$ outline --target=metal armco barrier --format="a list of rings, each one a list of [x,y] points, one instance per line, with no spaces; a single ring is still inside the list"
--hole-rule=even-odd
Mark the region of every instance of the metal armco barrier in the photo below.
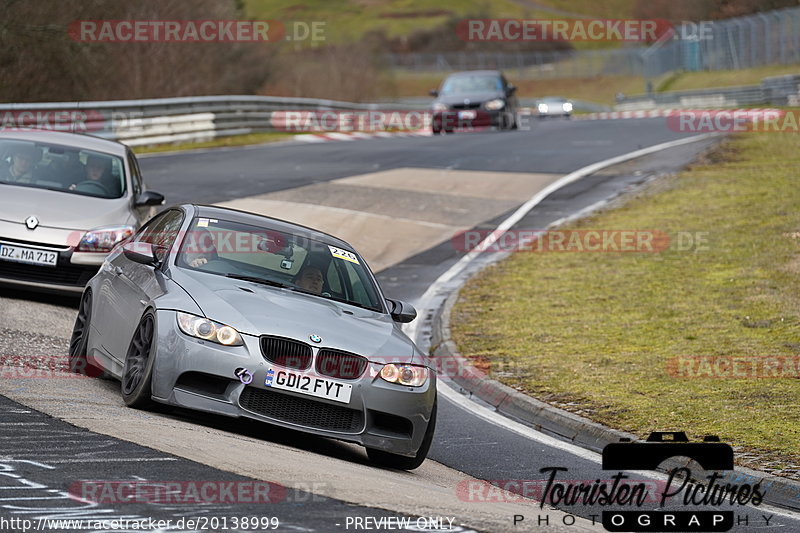
[[[800,75],[790,75],[764,78],[760,85],[705,89],[699,90],[666,92],[631,96],[620,99],[614,109],[620,111],[627,111],[672,108],[710,108],[743,107],[754,105],[797,105],[800,100]]]
[[[256,96],[206,96],[156,99],[86,102],[71,102],[0,104],[0,130],[35,128],[79,132],[119,141],[131,146],[209,140],[215,137],[281,130],[282,125],[273,121],[273,112],[291,110],[370,111],[389,110],[407,111],[424,110],[426,106],[403,103],[356,103],[317,99]]]

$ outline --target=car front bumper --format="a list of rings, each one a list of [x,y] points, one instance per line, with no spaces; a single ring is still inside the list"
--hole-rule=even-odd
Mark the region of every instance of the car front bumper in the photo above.
[[[7,286],[12,286],[46,292],[80,294],[89,280],[96,274],[106,254],[100,254],[76,253],[70,248],[24,242],[11,241],[0,238],[0,244],[50,251],[58,254],[56,266],[41,265],[5,260],[0,260],[0,284]]]
[[[468,110],[453,110],[432,112],[432,126],[434,130],[444,130],[449,131],[457,129],[463,130],[467,130],[475,128],[496,127],[502,126],[505,115],[508,113],[505,109],[490,111],[483,109],[472,109]]]
[[[351,396],[348,404],[265,386],[268,367],[280,368],[262,357],[258,336],[242,335],[244,346],[227,347],[187,336],[178,329],[175,311],[159,310],[157,318],[157,337],[152,390],[154,400],[162,403],[234,417],[243,417],[314,434],[343,440],[401,455],[413,456],[421,445],[431,414],[436,394],[436,379],[433,370],[424,386],[413,388],[385,382],[378,375],[383,363],[370,363],[365,373],[356,380],[343,380],[322,376],[327,380],[352,384]],[[236,376],[236,369],[246,368],[254,379],[247,385]]]

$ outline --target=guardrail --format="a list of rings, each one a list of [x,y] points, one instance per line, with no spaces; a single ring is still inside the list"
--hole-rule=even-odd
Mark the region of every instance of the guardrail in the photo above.
[[[631,96],[619,99],[615,109],[621,111],[647,110],[663,108],[705,108],[738,107],[753,105],[787,105],[794,106],[800,104],[800,75],[789,75],[763,78],[760,85],[705,89],[699,90],[666,92]]]
[[[205,96],[192,97],[113,101],[0,104],[0,128],[38,127],[64,131],[76,131],[123,142],[131,146],[153,144],[209,140],[217,137],[280,130],[283,124],[274,119],[275,112],[290,110],[328,110],[343,111],[398,110],[411,111],[423,109],[418,104],[398,103],[356,103],[319,99],[257,96]]]
[[[391,124],[390,111],[425,113],[430,107],[431,98],[419,98],[379,103],[357,103],[320,99],[255,96],[206,96],[139,100],[10,104],[0,104],[0,129],[34,127],[64,131],[75,131],[122,142],[131,146],[212,140],[217,137],[274,131],[286,131],[291,129],[287,123],[286,111],[375,111],[372,120],[384,120],[383,125]],[[589,111],[607,111],[607,107],[581,101],[573,101],[574,109]],[[521,107],[536,108],[536,101],[532,99],[520,99]],[[387,115],[382,119],[379,112]],[[414,123],[421,124],[422,118]]]

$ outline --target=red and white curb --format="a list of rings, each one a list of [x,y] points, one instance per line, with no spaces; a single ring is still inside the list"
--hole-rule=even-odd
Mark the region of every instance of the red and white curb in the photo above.
[[[351,141],[361,139],[386,138],[407,137],[425,137],[432,136],[431,130],[416,130],[418,131],[380,132],[332,132],[295,135],[294,140],[301,142],[316,143],[334,141]]]
[[[758,116],[762,116],[779,112],[779,110],[774,108],[744,108],[734,109],[727,108],[723,109],[670,109],[627,111],[602,112],[579,115],[573,115],[572,119],[579,120],[600,120],[653,118],[674,116],[681,113],[726,113]]]

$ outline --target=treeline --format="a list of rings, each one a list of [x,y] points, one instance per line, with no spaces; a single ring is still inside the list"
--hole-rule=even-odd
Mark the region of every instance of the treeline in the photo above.
[[[223,94],[262,94],[329,98],[353,101],[367,101],[391,96],[395,89],[385,58],[386,52],[498,52],[571,49],[570,43],[536,42],[466,42],[458,38],[456,28],[460,18],[454,17],[434,29],[419,30],[405,36],[388,38],[380,31],[369,32],[358,42],[296,47],[291,43],[157,42],[78,42],[69,36],[70,23],[85,20],[246,20],[240,0],[0,0],[0,102],[104,100]],[[797,0],[637,0],[632,16],[640,18],[664,18],[675,22],[683,20],[714,20],[799,5]],[[491,13],[474,13],[469,18],[491,18]]]
[[[253,94],[261,87],[269,75],[275,44],[240,43],[76,42],[67,34],[71,22],[83,20],[125,20],[138,19],[163,20],[242,19],[243,15],[235,0],[137,0],[133,2],[113,0],[0,0],[0,102],[99,100],[217,94]]]

